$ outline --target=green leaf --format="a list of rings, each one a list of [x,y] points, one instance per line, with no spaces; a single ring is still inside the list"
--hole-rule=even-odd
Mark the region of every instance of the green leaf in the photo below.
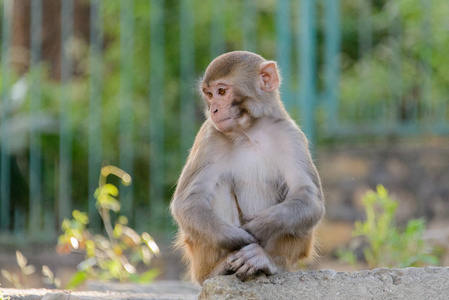
[[[122,225],[127,225],[128,223],[128,218],[125,216],[119,216],[117,219],[117,223],[121,224]]]
[[[120,202],[116,199],[113,197],[109,195],[102,195],[98,197],[98,201],[96,201],[100,204],[101,208],[107,209],[116,212],[120,211]]]
[[[17,261],[18,264],[21,269],[25,268],[26,264],[27,264],[27,260],[20,251],[16,251],[16,255]]]
[[[2,273],[0,274],[10,282],[13,282],[13,278],[12,274],[8,271],[4,269],[1,269],[0,273]]]
[[[33,274],[35,271],[35,267],[32,265],[28,265],[26,266],[22,269],[22,273],[27,276]]]
[[[123,226],[120,224],[116,224],[114,228],[113,233],[114,237],[117,239],[121,237],[123,233]]]
[[[74,210],[72,213],[74,219],[82,224],[87,224],[89,223],[89,219],[87,213],[83,212],[81,212],[78,210]]]
[[[101,189],[99,188],[97,188],[94,193],[94,197],[97,198],[99,197],[101,193]]]
[[[73,275],[68,283],[65,288],[66,289],[73,289],[79,286],[85,282],[88,278],[88,276],[87,272],[83,271],[79,271]]]
[[[141,283],[149,283],[153,281],[154,281],[155,277],[156,277],[161,273],[159,269],[155,268],[143,273],[139,276],[138,282]]]
[[[112,184],[107,184],[103,186],[101,191],[102,193],[111,195],[115,197],[118,196],[119,192],[116,186]]]
[[[51,278],[54,278],[54,274],[53,273],[49,268],[48,266],[44,265],[42,267],[42,272],[43,276],[53,279]]]
[[[383,185],[377,185],[377,192],[380,198],[387,198],[388,196],[388,192]]]

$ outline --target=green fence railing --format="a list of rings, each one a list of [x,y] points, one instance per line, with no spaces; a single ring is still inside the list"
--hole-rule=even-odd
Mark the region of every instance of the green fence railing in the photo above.
[[[201,106],[195,91],[196,80],[212,58],[226,51],[249,50],[278,61],[283,79],[281,91],[284,104],[317,147],[329,139],[343,140],[357,136],[414,135],[428,134],[444,135],[449,133],[448,76],[449,62],[446,58],[449,47],[442,22],[447,21],[449,6],[446,0],[375,1],[307,0],[282,0],[274,1],[239,0],[217,1],[191,0],[166,1],[162,0],[97,0],[83,1],[1,0],[1,19],[0,186],[0,242],[19,240],[54,240],[62,219],[69,216],[74,208],[88,212],[92,228],[100,230],[100,219],[96,212],[94,195],[101,165],[115,164],[132,175],[134,185],[120,188],[122,211],[137,230],[171,230],[167,207],[177,178],[202,119]]]

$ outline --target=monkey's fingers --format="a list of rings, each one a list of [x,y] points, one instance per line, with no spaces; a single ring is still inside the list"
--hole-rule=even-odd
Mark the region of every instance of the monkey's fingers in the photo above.
[[[233,271],[237,271],[241,269],[244,265],[248,263],[248,261],[255,256],[244,252],[237,256],[236,255],[236,259],[233,260],[230,264],[231,268],[229,268]]]
[[[272,275],[277,273],[278,271],[276,266],[270,259],[264,251],[259,251],[262,249],[259,247],[252,247],[257,251],[251,251],[253,255],[244,262],[236,272],[236,275],[243,280],[262,272],[268,275]],[[240,262],[239,259],[234,262]]]
[[[240,269],[245,263],[245,259],[244,261],[243,257],[240,257],[240,258],[234,261],[230,264],[231,266],[231,268],[229,268],[233,271],[236,271]]]
[[[230,265],[239,258],[241,257],[241,253],[238,252],[240,251],[237,251],[233,253],[234,254],[229,255],[227,259],[227,263]]]
[[[237,253],[232,254],[228,257],[227,262],[231,267],[230,269],[234,271],[238,270],[244,263],[251,259],[259,254],[259,250],[260,246],[256,244],[251,244],[244,247],[239,251],[235,252]]]
[[[261,271],[267,275],[274,275],[278,273],[278,271],[277,267],[270,263],[268,264],[264,267],[259,270]]]
[[[249,277],[255,273],[255,269],[249,263],[245,263],[237,270],[235,274],[240,280],[244,281]]]

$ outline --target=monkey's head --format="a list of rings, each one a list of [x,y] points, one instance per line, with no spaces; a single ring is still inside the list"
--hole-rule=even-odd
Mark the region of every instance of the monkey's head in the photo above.
[[[268,61],[256,54],[244,51],[236,51],[224,54],[213,60],[207,68],[200,85],[200,90],[206,105],[206,117],[210,117],[217,130],[225,133],[250,127],[255,119],[268,116],[277,117],[281,117],[286,113],[279,96],[280,77],[276,63],[272,61]]]

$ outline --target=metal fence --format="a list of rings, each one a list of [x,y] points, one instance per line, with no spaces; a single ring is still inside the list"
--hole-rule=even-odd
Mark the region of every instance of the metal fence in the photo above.
[[[212,58],[226,51],[243,49],[257,52],[278,61],[283,76],[282,97],[288,110],[298,121],[310,139],[318,146],[329,138],[338,139],[362,135],[445,134],[449,132],[449,110],[444,77],[434,73],[448,66],[432,64],[433,30],[431,22],[432,2],[419,0],[422,16],[415,23],[423,38],[419,45],[421,52],[410,58],[419,72],[416,78],[404,78],[409,57],[407,41],[402,40],[408,25],[403,22],[401,7],[393,1],[374,1],[302,0],[257,1],[253,0],[206,1],[192,0],[167,1],[161,0],[92,0],[88,1],[2,0],[1,66],[0,191],[0,226],[2,243],[12,238],[21,240],[54,240],[63,217],[70,217],[72,209],[87,210],[93,228],[101,228],[93,196],[102,164],[115,164],[132,175],[135,185],[120,188],[122,212],[138,230],[170,228],[167,207],[172,189],[201,120],[199,104],[193,90],[196,79]],[[17,54],[27,52],[25,68],[17,67]],[[377,53],[382,51],[382,40],[387,40],[387,58]],[[50,23],[50,7],[57,15],[55,24]],[[386,16],[386,26],[378,26],[381,17]],[[19,41],[20,32],[29,43]],[[58,27],[56,36],[51,35],[53,27]],[[88,35],[77,35],[84,28]]]

